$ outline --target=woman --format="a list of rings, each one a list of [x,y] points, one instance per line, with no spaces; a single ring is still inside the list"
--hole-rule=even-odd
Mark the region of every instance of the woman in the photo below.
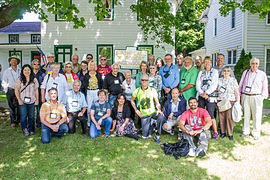
[[[90,125],[90,117],[89,115],[91,106],[93,103],[94,102],[98,100],[98,90],[102,88],[103,82],[101,74],[96,71],[97,69],[97,67],[95,61],[91,60],[88,64],[88,71],[89,71],[85,76],[83,83],[82,81],[82,86],[81,90],[86,96],[88,107],[88,125]]]
[[[159,99],[161,98],[162,84],[162,80],[161,76],[156,74],[157,73],[157,69],[155,65],[150,65],[149,70],[150,68],[149,81],[149,86],[155,88],[157,90]]]
[[[219,78],[218,85],[218,99],[217,97],[218,102],[228,99],[230,102],[232,107],[236,101],[240,103],[240,96],[238,88],[239,88],[237,81],[234,77],[231,76],[231,71],[230,67],[225,67],[223,68],[222,73],[223,77]],[[234,122],[232,119],[232,108],[231,108],[227,110],[222,112],[219,112],[219,120],[220,124],[221,132],[220,138],[224,138],[226,135],[226,129],[227,131],[228,139],[233,140],[233,134]]]
[[[136,76],[136,88],[142,87],[141,86],[141,76],[144,74],[148,74],[148,65],[146,61],[141,61],[140,67],[140,71]]]
[[[211,117],[212,121],[212,126],[214,131],[212,139],[213,138],[214,139],[218,138],[217,126],[215,116],[215,106],[217,94],[216,91],[218,83],[218,72],[216,69],[212,68],[212,61],[210,57],[206,56],[204,60],[204,67],[205,69],[199,72],[198,77],[196,83],[196,87],[198,99],[198,107],[202,108],[206,108]]]
[[[163,65],[164,67],[164,60],[163,62],[162,58],[158,57],[156,60],[156,64],[155,62],[157,69],[158,72],[159,70]]]
[[[67,62],[65,65],[65,72],[63,74],[66,78],[68,86],[68,90],[74,89],[73,88],[73,83],[75,80],[79,80],[79,78],[77,74],[73,72],[72,71],[72,64],[71,62]]]
[[[114,130],[116,126],[116,131],[115,135],[118,136],[126,136],[135,138],[136,137],[137,129],[136,129],[133,121],[130,117],[131,113],[129,106],[125,103],[127,102],[125,95],[123,93],[119,93],[117,97],[114,108],[113,107],[112,113],[113,123],[111,131],[115,131]]]
[[[22,68],[22,69],[20,77],[16,80],[15,85],[15,94],[19,104],[20,117],[21,127],[23,132],[25,136],[32,135],[34,134],[35,126],[34,116],[35,112],[35,105],[38,105],[39,101],[39,95],[38,91],[39,85],[37,80],[34,76],[33,70],[29,64],[25,64]]]

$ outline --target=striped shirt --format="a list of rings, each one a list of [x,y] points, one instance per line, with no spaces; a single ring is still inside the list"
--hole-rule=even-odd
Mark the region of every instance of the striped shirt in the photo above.
[[[41,117],[45,117],[45,119],[48,123],[52,124],[56,123],[62,118],[67,116],[65,106],[63,104],[58,101],[57,102],[56,104],[51,104],[50,101],[46,101],[48,102],[43,103],[40,110],[40,115]],[[50,118],[51,114],[56,114],[56,118]]]

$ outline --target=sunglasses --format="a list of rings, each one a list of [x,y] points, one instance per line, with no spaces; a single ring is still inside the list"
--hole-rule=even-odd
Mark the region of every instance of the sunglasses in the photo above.
[[[141,81],[146,81],[147,83],[148,79],[141,79]]]
[[[41,65],[38,63],[33,63],[33,65]]]
[[[92,59],[94,58],[88,57],[86,58],[88,59]]]

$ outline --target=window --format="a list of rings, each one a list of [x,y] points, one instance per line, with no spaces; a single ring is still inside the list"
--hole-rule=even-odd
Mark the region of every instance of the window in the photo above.
[[[212,56],[212,67],[216,66],[218,64],[216,62],[218,53],[213,53]]]
[[[55,45],[54,47],[55,61],[61,64],[61,67],[63,67],[63,64],[66,62],[71,61],[72,51],[72,45]]]
[[[104,10],[101,6],[99,7],[98,5],[98,8],[102,9],[100,10],[102,11],[106,11],[109,13],[106,15],[104,15],[103,19],[101,18],[97,18],[97,20],[114,20],[114,0],[101,0],[101,2],[105,5],[105,9]]]
[[[39,34],[31,34],[31,43],[34,44],[40,44],[41,42],[41,35]]]
[[[9,58],[11,56],[15,56],[19,58],[20,60],[20,65],[22,68],[22,51],[19,51],[15,49],[14,50],[10,50],[9,53]]]
[[[269,46],[266,50],[266,72],[269,77],[270,75],[270,48]]]
[[[232,20],[231,24],[231,28],[235,28],[235,10],[232,10],[232,19],[230,20]]]
[[[9,43],[11,44],[15,44],[19,43],[19,34],[10,34],[9,37]]]
[[[228,64],[236,64],[236,50],[229,50],[228,53]]]
[[[270,11],[268,11],[268,15],[266,17],[266,24],[270,25]]]
[[[101,63],[99,62],[101,54],[102,55],[106,55],[107,57],[107,63],[108,65],[112,65],[113,63],[113,45],[111,44],[98,44],[97,47],[97,64]]]
[[[55,15],[55,21],[65,21],[65,13],[63,11],[59,10],[58,9],[58,13],[59,14]],[[56,7],[61,6],[61,4],[55,3],[55,6],[58,6]],[[70,0],[69,2],[70,6],[72,4],[72,0]],[[67,12],[68,14],[68,11]]]
[[[137,50],[147,50],[148,54],[149,55],[153,55],[154,53],[154,46],[152,45],[138,45],[137,48]]]
[[[213,35],[216,36],[217,36],[217,18],[215,18],[214,21],[214,28],[213,33],[214,31]]]

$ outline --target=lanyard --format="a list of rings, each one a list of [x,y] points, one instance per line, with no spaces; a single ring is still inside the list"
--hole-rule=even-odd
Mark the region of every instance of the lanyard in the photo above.
[[[249,86],[252,87],[255,81],[257,76],[257,72],[255,72],[256,74],[254,79],[251,85]],[[249,73],[247,78],[248,78],[246,82],[248,84],[250,77],[250,73]],[[248,70],[247,74],[249,72]]]

